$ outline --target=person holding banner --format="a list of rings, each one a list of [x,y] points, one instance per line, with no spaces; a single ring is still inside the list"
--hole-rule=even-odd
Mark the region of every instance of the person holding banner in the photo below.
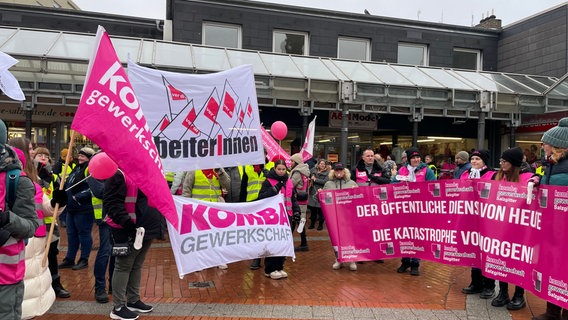
[[[548,163],[545,168],[543,177],[535,175],[529,180],[538,185],[568,186],[568,118],[562,118],[557,125],[544,133],[541,139],[542,143],[542,148]],[[561,307],[550,302],[546,302],[546,313],[531,318],[534,320],[553,320],[568,319],[568,310]]]
[[[387,184],[391,182],[389,178],[388,179],[389,174],[384,168],[379,165],[374,156],[374,151],[368,147],[362,154],[361,158],[358,162],[356,166],[352,171],[351,176],[355,178],[355,182],[360,186],[372,186],[382,184]]]
[[[421,161],[421,154],[417,147],[411,147],[405,151],[410,162],[405,165],[400,167],[397,173],[393,178],[394,183],[403,181],[410,182],[419,182],[436,180],[434,173],[425,163]],[[420,274],[419,270],[420,260],[419,258],[415,258],[403,257],[401,261],[401,265],[397,270],[398,273],[403,273],[410,268],[410,274],[414,276],[419,276]]]
[[[481,150],[475,150],[471,153],[469,161],[471,165],[471,168],[461,174],[460,179],[465,180],[472,179],[491,180],[496,172],[486,165],[489,163],[490,155],[488,150],[479,149]],[[494,297],[495,285],[495,280],[483,276],[481,268],[471,268],[471,282],[469,286],[462,289],[462,293],[467,294],[479,294],[481,299],[488,299]]]
[[[500,164],[500,168],[494,176],[494,180],[498,181],[519,182],[526,184],[530,180],[534,173],[531,171],[525,172],[521,172],[521,166],[523,162],[523,153],[521,148],[517,147],[503,151],[499,162]],[[508,283],[503,281],[499,281],[499,295],[491,301],[492,306],[499,307],[505,306],[509,310],[518,310],[526,306],[526,302],[524,296],[524,288],[517,286],[515,286],[514,294],[512,299],[509,299],[508,288]]]
[[[210,202],[225,202],[223,197],[231,184],[230,178],[223,168],[216,169],[206,169],[187,172],[184,179],[182,192],[182,196]],[[217,267],[223,270],[229,269],[228,268],[227,264],[222,264]]]
[[[266,162],[269,160],[265,158],[266,163],[264,164],[247,165],[243,166],[243,172],[241,180],[241,189],[240,202],[248,202],[257,200],[262,184],[266,179],[266,177],[269,171],[265,168],[270,164],[274,164],[271,162]],[[261,265],[261,258],[254,258],[249,267],[251,270],[255,270],[260,269]]]
[[[152,311],[153,307],[141,301],[140,292],[140,284],[142,273],[142,267],[153,239],[164,239],[164,232],[162,224],[162,214],[156,209],[148,205],[148,197],[119,169],[113,176],[105,181],[103,197],[103,207],[106,214],[106,222],[111,228],[111,237],[114,247],[123,246],[127,249],[115,254],[115,266],[112,278],[113,298],[113,308],[110,314],[111,319],[134,320],[139,317],[137,313],[147,313]],[[140,248],[135,244],[140,243]]]
[[[355,181],[351,180],[351,174],[349,170],[345,169],[341,163],[336,163],[331,171],[328,176],[328,181],[324,185],[322,189],[317,191],[320,192],[323,190],[338,189],[355,188],[360,187]],[[336,259],[332,266],[333,269],[336,270],[340,269],[343,265],[337,260],[338,256],[338,249],[337,245],[332,244],[334,251]],[[357,271],[357,266],[356,262],[350,262],[349,267],[350,271]]]
[[[304,163],[301,154],[297,153],[291,156],[291,165],[290,178],[295,189],[296,196],[301,212],[301,217],[300,221],[305,223],[307,215],[307,207],[309,199],[309,182],[310,170],[308,165]],[[295,251],[309,251],[309,247],[308,247],[305,227],[300,234],[301,241],[299,246],[295,248]],[[291,222],[292,230],[296,229],[297,224],[295,220]]]
[[[287,173],[286,161],[279,159],[274,161],[274,167],[269,172],[266,179],[263,183],[259,192],[258,200],[271,197],[281,193],[284,197],[284,202],[286,210],[289,216],[289,220],[295,220],[299,222],[301,218],[301,211],[297,201],[292,182]],[[275,280],[288,277],[288,275],[283,269],[286,257],[282,256],[271,256],[269,257],[265,257],[265,276]]]

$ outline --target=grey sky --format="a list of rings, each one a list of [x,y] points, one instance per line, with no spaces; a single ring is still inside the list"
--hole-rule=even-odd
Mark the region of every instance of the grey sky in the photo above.
[[[347,1],[333,0],[262,0],[262,2],[282,3],[287,5],[304,6],[339,11],[361,13],[366,9],[373,15],[392,17],[415,20],[470,26],[493,12],[502,21],[504,26],[567,2],[559,0],[479,0],[475,1],[467,0],[402,0],[394,2],[390,0],[351,0]],[[165,6],[166,0],[74,0],[84,10],[150,18],[165,19]]]

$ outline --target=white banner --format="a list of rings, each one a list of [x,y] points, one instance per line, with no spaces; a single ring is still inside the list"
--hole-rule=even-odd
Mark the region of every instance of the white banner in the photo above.
[[[257,99],[252,66],[247,65],[217,73],[201,75],[176,73],[156,70],[139,66],[129,61],[128,68],[128,76],[151,131],[165,171],[184,171],[264,163]]]
[[[168,222],[168,229],[177,267],[180,277],[186,274],[227,263],[269,256],[284,256],[295,257],[292,232],[283,201],[283,196],[280,194],[273,197],[252,202],[240,203],[222,203],[206,202],[180,196],[173,196],[181,225],[178,232]]]

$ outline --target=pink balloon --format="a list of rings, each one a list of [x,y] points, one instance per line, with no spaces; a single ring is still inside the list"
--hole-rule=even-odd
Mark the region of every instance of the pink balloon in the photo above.
[[[275,121],[271,126],[271,133],[274,138],[278,140],[283,140],[286,136],[288,131],[287,126],[284,122],[280,121]]]
[[[96,179],[100,180],[104,180],[109,178],[113,176],[117,171],[118,167],[116,163],[111,159],[108,156],[105,152],[101,152],[96,154],[90,159],[88,167],[89,174]]]

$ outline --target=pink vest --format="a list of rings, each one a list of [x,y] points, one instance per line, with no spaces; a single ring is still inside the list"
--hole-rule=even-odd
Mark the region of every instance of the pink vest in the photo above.
[[[126,189],[125,205],[125,209],[133,223],[136,224],[136,219],[135,206],[137,198],[138,189],[136,185],[135,185],[123,174],[126,184]],[[123,228],[122,226],[115,223],[112,220],[108,215],[105,216],[105,220],[108,225],[114,228]]]
[[[17,283],[22,280],[23,280],[25,272],[25,244],[23,239],[17,239],[10,237],[4,245],[0,247],[0,285],[9,285]],[[2,209],[6,209],[6,204],[5,200],[6,196],[6,172],[0,172],[0,195]]]
[[[419,170],[415,170],[416,183],[417,182],[421,182],[426,181],[426,175],[428,167],[426,166]],[[406,176],[410,175],[409,174],[409,171],[407,167],[406,166],[402,166],[399,170],[397,175]]]
[[[35,191],[36,191],[34,199],[35,199],[36,212],[39,219],[39,226],[36,230],[35,234],[33,235],[36,237],[45,237],[46,235],[46,226],[44,221],[43,202],[43,196],[44,194],[42,189],[40,185],[39,184],[34,182]]]
[[[366,186],[379,185],[368,180],[367,172],[366,170],[360,171],[356,168],[355,171],[356,178],[355,181],[359,186]],[[382,172],[376,172],[371,175],[374,176],[380,177],[382,176]]]
[[[285,186],[280,191],[284,196],[284,201],[286,210],[289,216],[293,216],[292,202],[291,198],[292,200],[293,185],[290,178],[286,182]],[[271,178],[266,179],[270,182],[271,186],[275,186],[278,182],[279,181]]]

